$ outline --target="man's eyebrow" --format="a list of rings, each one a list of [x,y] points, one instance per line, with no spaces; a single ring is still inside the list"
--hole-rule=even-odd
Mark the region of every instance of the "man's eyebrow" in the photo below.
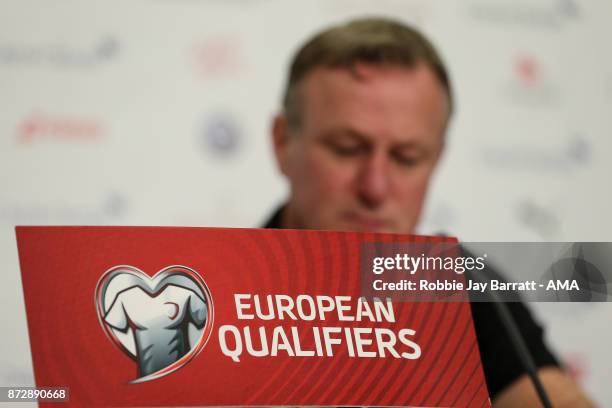
[[[422,144],[414,141],[407,141],[394,145],[393,149],[396,150],[423,150],[423,148]]]
[[[329,137],[337,137],[348,136],[357,139],[362,142],[367,143],[371,141],[372,137],[368,135],[351,128],[335,128],[329,130],[324,133],[324,136]]]
[[[328,130],[322,135],[325,137],[337,138],[346,136],[357,139],[360,142],[370,144],[376,139],[376,135],[370,135],[351,128],[346,128],[342,127]],[[426,150],[420,142],[413,140],[407,140],[398,143],[394,143],[391,148],[396,151],[410,150],[421,151]]]

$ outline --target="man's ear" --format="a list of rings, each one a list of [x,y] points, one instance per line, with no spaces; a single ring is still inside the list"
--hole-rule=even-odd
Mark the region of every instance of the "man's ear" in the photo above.
[[[272,142],[277,163],[279,169],[286,177],[287,175],[288,166],[287,168],[289,148],[289,130],[286,117],[283,113],[279,113],[273,119],[271,132],[272,138]]]

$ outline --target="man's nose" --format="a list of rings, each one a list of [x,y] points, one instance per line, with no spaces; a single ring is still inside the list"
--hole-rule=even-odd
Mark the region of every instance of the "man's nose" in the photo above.
[[[378,153],[371,153],[362,163],[357,182],[357,190],[360,201],[369,208],[375,208],[381,205],[386,199],[389,193],[390,182],[389,179],[389,165],[388,160],[384,154]]]

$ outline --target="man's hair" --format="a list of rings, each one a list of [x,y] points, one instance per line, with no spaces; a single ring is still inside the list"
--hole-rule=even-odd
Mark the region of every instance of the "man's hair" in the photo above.
[[[386,18],[362,18],[319,32],[298,50],[291,63],[288,80],[283,99],[283,106],[290,128],[297,129],[301,124],[301,107],[297,88],[300,82],[309,72],[318,67],[343,68],[351,69],[358,63],[366,63],[380,65],[396,65],[411,68],[421,61],[431,69],[442,85],[447,95],[449,104],[449,112],[452,112],[452,93],[447,71],[438,53],[431,43],[418,31],[399,22]]]

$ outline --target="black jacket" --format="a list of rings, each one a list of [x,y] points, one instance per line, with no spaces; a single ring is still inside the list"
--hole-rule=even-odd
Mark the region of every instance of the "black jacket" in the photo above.
[[[492,399],[501,391],[524,374],[526,374],[492,303],[484,302],[472,302],[471,306],[475,331],[479,347],[484,372],[489,393]],[[552,366],[559,366],[559,362],[545,343],[543,337],[543,328],[537,323],[524,303],[518,301],[506,303],[527,345],[537,367]],[[284,208],[280,207],[265,224],[263,228],[282,228],[281,215]],[[493,279],[504,280],[501,276],[490,267],[480,272],[485,276]],[[520,299],[517,294],[516,299]]]

